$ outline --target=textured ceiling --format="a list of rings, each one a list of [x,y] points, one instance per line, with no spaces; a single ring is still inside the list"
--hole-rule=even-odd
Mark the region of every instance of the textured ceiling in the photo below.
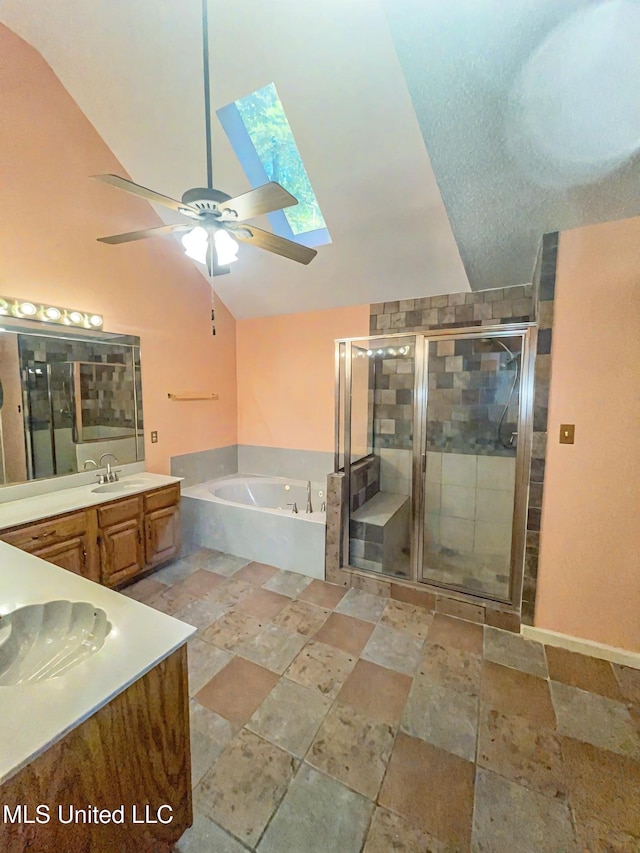
[[[640,101],[639,0],[274,0],[210,1],[211,84],[213,109],[275,81],[333,239],[307,268],[245,246],[231,275],[216,279],[215,288],[236,317],[258,316],[529,282],[541,233],[640,214]],[[0,20],[39,50],[134,180],[177,198],[189,187],[205,184],[200,0],[1,0]],[[214,120],[214,183],[232,195],[248,190],[248,182],[219,124]],[[105,251],[136,252],[137,244],[105,247]],[[113,188],[100,187],[101,203],[108,207]],[[157,210],[168,222],[172,212]]]
[[[586,2],[582,0],[383,0],[389,24],[429,155],[472,288],[483,289],[529,281],[540,236],[544,233],[640,214],[640,1]]]

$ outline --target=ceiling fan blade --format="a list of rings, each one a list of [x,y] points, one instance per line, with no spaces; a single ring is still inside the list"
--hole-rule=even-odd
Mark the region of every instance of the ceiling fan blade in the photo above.
[[[108,184],[142,198],[148,201],[153,202],[166,207],[180,213],[196,214],[200,218],[200,212],[197,208],[190,205],[161,194],[113,174],[104,174],[91,176],[95,179]]]
[[[188,230],[189,226],[175,225],[166,225],[115,235],[99,238],[97,238],[98,241],[109,244],[116,244],[129,242],[170,233],[176,230]]]
[[[237,229],[229,229],[234,237],[238,240],[280,255],[303,264],[308,264],[317,254],[316,250],[299,244],[253,226],[243,225]]]
[[[257,188],[220,204],[220,210],[229,212],[234,211],[237,215],[228,217],[237,222],[287,207],[298,204],[298,200],[277,182],[270,182]]]

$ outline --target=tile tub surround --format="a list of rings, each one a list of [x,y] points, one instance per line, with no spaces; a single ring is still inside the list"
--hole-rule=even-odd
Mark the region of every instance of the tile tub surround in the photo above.
[[[238,448],[238,471],[255,474],[305,480],[310,479],[315,482],[325,482],[328,473],[334,469],[334,456],[333,451],[322,451],[249,445],[240,444]]]
[[[214,601],[226,608],[226,615],[212,610],[212,625],[251,605],[253,596],[277,589],[285,600],[279,612],[250,624],[251,639],[202,629],[189,645],[194,763],[194,825],[176,845],[179,853],[208,850],[241,851],[338,850],[342,853],[386,853],[390,850],[510,851],[514,850],[549,853],[612,849],[636,851],[640,844],[640,787],[639,731],[640,671],[580,656],[547,657],[545,646],[519,636],[393,600],[371,605],[371,596],[315,581],[296,593],[285,573],[247,566],[220,553],[203,551],[173,565],[173,585],[146,591],[151,607],[170,609],[180,600]],[[273,648],[274,627],[283,626],[287,612],[302,605],[317,618],[286,629],[296,642],[279,643],[280,656],[255,664],[255,648]],[[190,576],[221,571],[212,587],[189,581]],[[345,649],[345,639],[358,637],[358,643]]]
[[[200,451],[171,457],[171,474],[183,478],[183,485],[187,487],[213,479],[234,474],[240,470],[238,466],[238,445],[230,445],[225,447]]]
[[[194,632],[190,626],[149,609],[117,593],[8,545],[0,541],[0,613],[5,614],[28,604],[54,600],[87,601],[104,610],[113,627],[103,647],[95,654],[58,677],[42,681],[35,685],[3,688],[0,706],[0,782],[5,781],[124,690],[146,672],[186,642]]]

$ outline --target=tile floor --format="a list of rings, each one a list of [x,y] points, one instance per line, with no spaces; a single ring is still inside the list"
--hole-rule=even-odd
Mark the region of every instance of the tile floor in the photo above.
[[[640,671],[527,641],[522,637],[354,590],[349,590],[204,549],[129,587],[125,593],[197,626],[199,634],[189,644],[194,825],[177,844],[178,853],[360,853],[471,851],[475,853],[638,853],[640,849]]]

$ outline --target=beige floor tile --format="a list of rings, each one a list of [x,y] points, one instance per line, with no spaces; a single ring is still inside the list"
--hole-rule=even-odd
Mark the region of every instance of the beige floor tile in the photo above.
[[[404,632],[379,623],[376,627],[362,653],[361,658],[409,675],[413,675],[419,663],[423,644],[422,640]]]
[[[295,632],[273,624],[267,624],[255,636],[236,647],[237,654],[281,675],[307,642],[305,637]]]
[[[325,715],[331,706],[331,700],[314,690],[282,678],[262,703],[246,725],[248,729],[298,757],[303,757],[308,749]]]
[[[311,636],[319,629],[329,616],[330,610],[302,601],[292,601],[283,608],[272,620],[276,624],[295,631],[306,636]]]
[[[293,572],[281,570],[268,581],[264,584],[264,588],[292,598],[296,597],[311,583],[312,579],[306,576]]]
[[[566,804],[529,790],[486,770],[479,769],[476,781],[476,795],[474,815],[472,850],[483,853],[514,853],[514,849],[521,853],[579,853],[573,830],[570,811]]]
[[[247,614],[232,610],[227,612],[201,633],[201,637],[207,642],[230,651],[234,651],[260,632],[264,624],[256,618]]]
[[[425,639],[429,628],[433,620],[433,613],[414,605],[389,599],[380,620],[381,623],[397,630],[404,631],[420,639]]]
[[[211,645],[194,636],[188,643],[188,668],[189,690],[191,697],[197,692],[232,659],[233,655],[229,652]]]
[[[446,647],[454,647],[474,654],[481,655],[483,650],[483,626],[443,614],[436,613],[427,635],[427,642],[437,643]]]
[[[394,738],[393,729],[385,723],[380,723],[363,716],[350,706],[335,703],[325,718],[306,756],[306,762],[374,801],[390,756]]]
[[[418,671],[419,675],[428,680],[469,694],[476,695],[480,692],[482,665],[479,657],[466,651],[433,643],[426,643],[423,649],[422,657]]]
[[[630,715],[625,704],[563,684],[551,681],[551,689],[558,722],[557,727],[561,734],[634,759],[640,762],[640,732]]]
[[[192,775],[192,787],[196,786],[234,736],[235,730],[230,722],[216,713],[195,700],[190,701],[190,731]]]
[[[514,782],[551,798],[566,799],[567,787],[559,739],[553,732],[518,716],[506,715],[485,706],[480,715],[477,759],[478,765],[494,772]]]
[[[264,621],[272,619],[275,616],[290,602],[289,598],[274,592],[260,588],[256,588],[246,596],[233,608],[237,611],[246,613]]]
[[[237,571],[234,576],[239,579],[259,587],[263,585],[277,574],[279,570],[275,567],[261,563],[256,562],[252,562]]]
[[[404,817],[377,806],[363,851],[363,853],[419,853],[463,853],[462,846],[456,850],[438,841],[421,830],[413,827]]]
[[[221,755],[215,765],[204,777],[196,789],[194,799],[196,809],[251,847],[257,843],[273,813],[282,799],[293,776],[298,763],[291,755],[243,728]]]
[[[335,607],[336,613],[341,613],[362,620],[377,623],[385,609],[386,599],[354,588],[350,588]]]
[[[368,799],[350,790],[339,782],[303,763],[292,783],[281,805],[269,825],[257,849],[259,853],[335,853],[360,853],[369,823],[373,805]]]
[[[542,678],[548,677],[548,672],[543,645],[525,638],[518,634],[486,626],[484,634],[484,658],[499,664],[512,667]]]
[[[331,646],[311,640],[298,655],[286,671],[286,678],[308,687],[313,688],[329,698],[334,699],[349,674],[355,666],[356,658]]]
[[[478,719],[478,697],[452,688],[418,675],[415,679],[402,718],[402,730],[410,736],[419,738],[471,762],[475,761]]]

